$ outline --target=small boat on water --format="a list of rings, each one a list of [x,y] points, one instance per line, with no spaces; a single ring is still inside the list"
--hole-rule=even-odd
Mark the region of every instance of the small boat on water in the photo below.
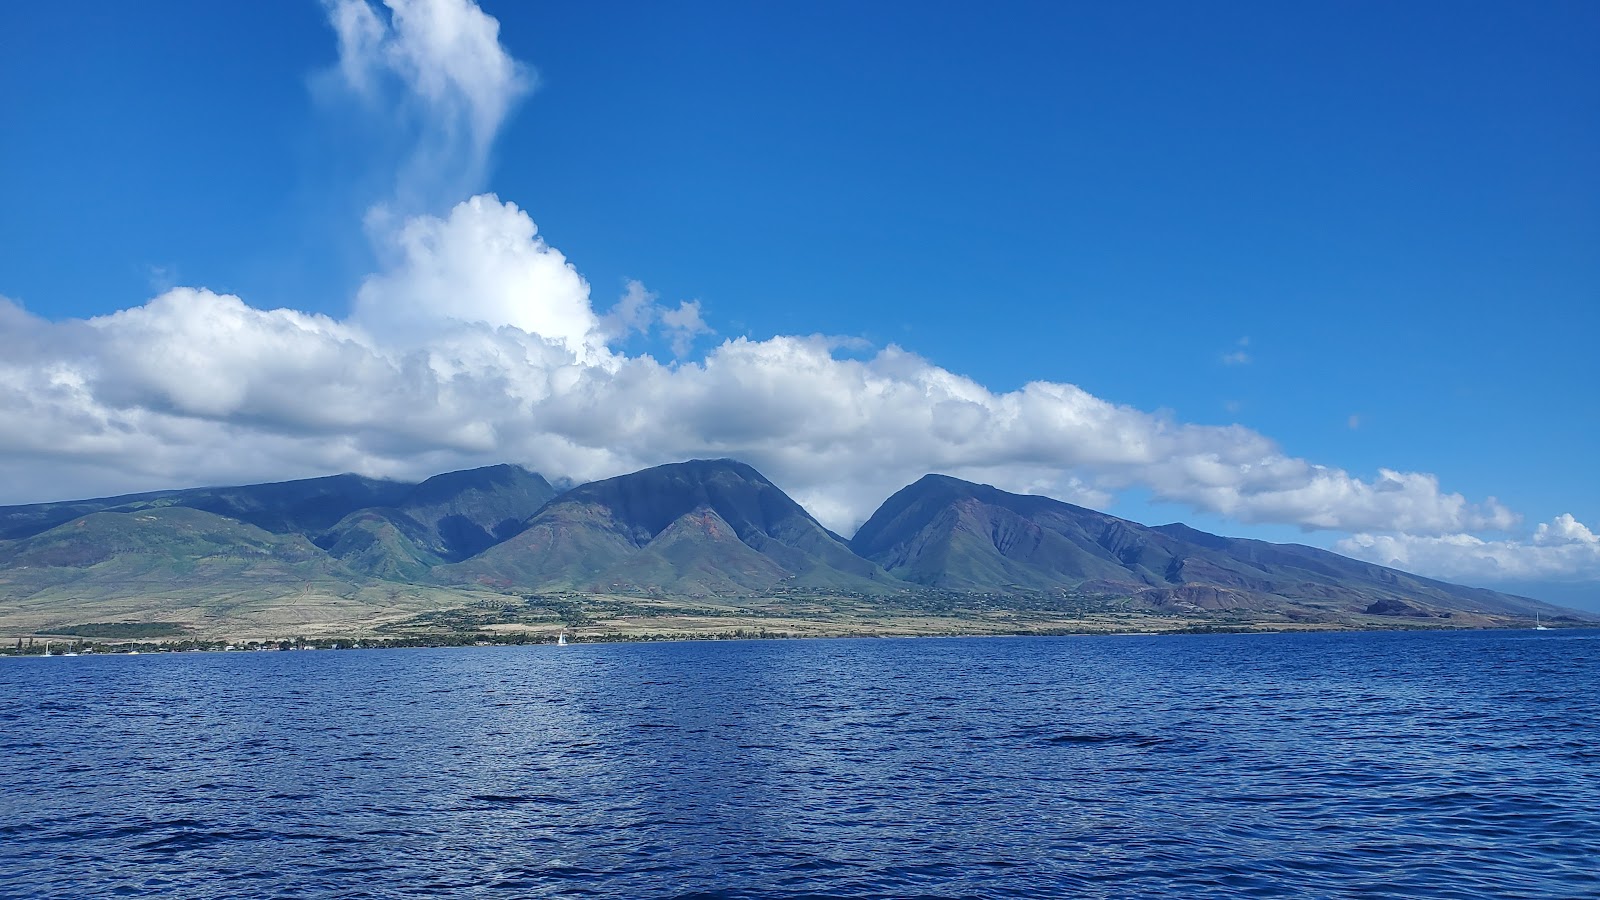
[[[1547,626],[1543,626],[1540,620],[1540,615],[1538,611],[1536,611],[1536,620],[1534,630],[1554,630]]]
[[[564,630],[559,635],[557,645],[560,646],[565,646],[568,644]]]

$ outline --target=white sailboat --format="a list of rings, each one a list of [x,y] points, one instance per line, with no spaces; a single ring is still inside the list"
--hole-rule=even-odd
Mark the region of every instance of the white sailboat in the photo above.
[[[567,641],[566,636],[564,630],[558,635],[558,646],[566,646],[568,642]]]
[[[1536,622],[1533,630],[1554,630],[1547,626],[1543,626],[1540,620],[1540,615],[1538,611],[1536,611]]]

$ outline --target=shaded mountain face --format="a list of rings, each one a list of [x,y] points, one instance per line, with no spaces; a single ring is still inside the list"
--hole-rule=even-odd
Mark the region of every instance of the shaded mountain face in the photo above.
[[[1153,608],[1230,609],[1385,614],[1403,608],[1409,617],[1443,616],[1451,611],[1522,615],[1558,610],[1532,599],[1426,579],[1310,547],[1219,537],[1177,524],[1153,528],[1044,497],[1019,495],[941,475],[930,475],[896,493],[863,525],[851,542],[852,549],[897,577],[913,583],[952,590],[1064,590],[1132,597],[1138,605]]]
[[[559,588],[607,591],[656,591],[685,595],[745,593],[786,585],[879,591],[901,587],[877,566],[857,556],[783,492],[749,466],[730,460],[696,460],[654,468],[573,488],[541,509],[520,533],[463,564],[441,568],[436,574],[453,582],[526,589]]]
[[[310,535],[326,529],[354,510],[389,505],[405,495],[411,487],[401,482],[373,479],[351,474],[277,483],[186,491],[170,499],[172,505],[202,510],[251,524],[273,533]]]
[[[396,506],[361,509],[351,513],[316,538],[316,544],[357,571],[389,579],[422,580],[435,565],[463,560],[520,531],[527,519],[556,493],[542,476],[511,464],[441,474],[412,487]]]
[[[277,534],[297,533],[310,536],[321,533],[352,512],[362,508],[388,506],[402,501],[413,489],[414,485],[345,474],[293,481],[240,486],[176,490],[98,499],[0,508],[0,538],[13,539],[31,536],[90,513],[102,511],[127,512],[166,507],[193,508],[253,525]]]
[[[400,511],[424,527],[432,541],[443,550],[443,558],[452,561],[466,559],[521,531],[529,518],[558,492],[540,475],[514,465],[496,465],[434,476],[415,486],[399,507]]]
[[[372,479],[350,474],[268,484],[175,490],[93,499],[0,508],[0,540],[20,540],[97,512],[127,513],[168,508],[194,509],[251,525],[276,534],[301,534],[359,572],[382,577],[421,578],[432,565],[466,559],[521,529],[526,520],[556,493],[543,477],[511,464],[436,475],[419,484]]]
[[[136,509],[181,492],[177,491],[159,491],[105,498],[41,503],[0,507],[0,540],[17,540],[41,533],[59,525],[92,513],[120,507]]]

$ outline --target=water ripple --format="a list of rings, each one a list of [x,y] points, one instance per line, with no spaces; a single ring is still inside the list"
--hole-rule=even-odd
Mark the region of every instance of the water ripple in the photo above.
[[[191,654],[0,660],[0,896],[510,897],[853,898],[890,897],[1600,897],[1599,632],[1500,633],[752,642],[275,654]]]

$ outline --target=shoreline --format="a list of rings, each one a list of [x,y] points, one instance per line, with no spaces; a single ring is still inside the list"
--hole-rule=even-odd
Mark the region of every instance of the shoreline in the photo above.
[[[569,632],[567,646],[613,644],[914,638],[926,639],[1062,637],[1138,637],[1420,632],[1445,633],[1496,631],[1536,631],[1532,626],[1516,624],[1498,625],[1442,626],[1396,624],[1308,623],[1288,626],[1283,623],[1258,623],[1246,625],[1207,625],[1129,630],[1048,628],[978,631],[920,631],[896,629],[821,631],[803,633],[745,630],[633,634]],[[308,638],[230,641],[225,639],[109,640],[72,640],[53,635],[5,636],[0,658],[83,656],[121,656],[184,653],[343,652],[372,650],[446,649],[557,646],[556,631],[541,631],[491,635],[460,633],[398,638],[348,634]],[[1600,623],[1550,625],[1548,631],[1582,631],[1600,628]],[[14,642],[31,638],[34,644],[17,649]]]

